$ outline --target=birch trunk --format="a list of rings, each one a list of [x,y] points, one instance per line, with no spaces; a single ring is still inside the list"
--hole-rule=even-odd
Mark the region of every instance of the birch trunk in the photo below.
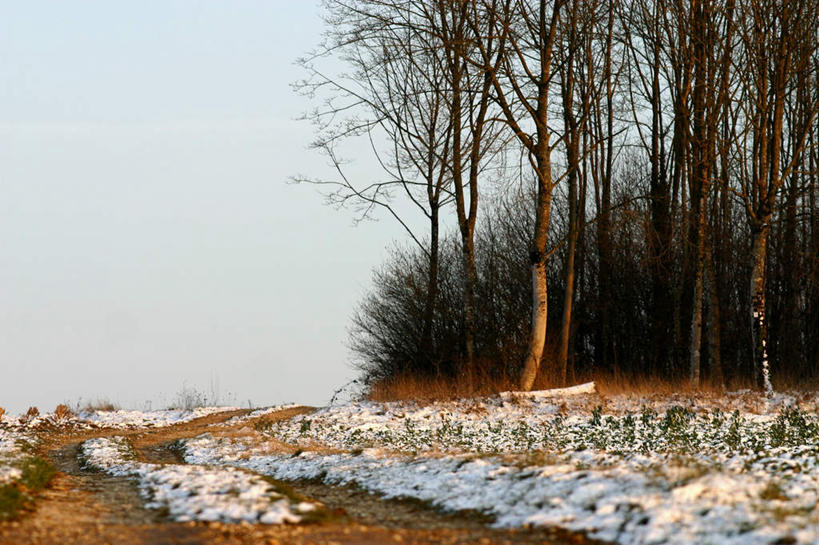
[[[529,341],[520,380],[521,389],[527,391],[532,389],[542,361],[546,338],[548,311],[548,292],[547,287],[546,250],[551,209],[552,185],[549,139],[544,123],[540,132],[535,155],[538,172],[538,190],[533,242],[530,254],[532,278],[532,324]],[[545,102],[543,115],[545,116]]]
[[[765,271],[767,252],[767,241],[770,227],[766,221],[760,226],[754,227],[752,235],[752,250],[753,266],[751,278],[750,292],[752,304],[752,326],[754,374],[757,381],[757,386],[762,389],[768,395],[772,394],[773,390],[770,379],[770,373],[767,346],[767,333],[765,283]]]
[[[532,263],[531,267],[533,291],[532,325],[527,352],[521,376],[520,388],[526,392],[532,389],[538,372],[545,344],[548,309],[546,268],[545,260],[541,259]]]

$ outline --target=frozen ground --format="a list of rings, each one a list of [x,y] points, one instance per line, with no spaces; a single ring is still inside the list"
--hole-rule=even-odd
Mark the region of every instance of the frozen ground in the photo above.
[[[333,484],[354,484],[387,497],[413,497],[447,510],[476,509],[494,517],[496,526],[555,525],[587,532],[593,537],[623,543],[701,543],[736,544],[819,543],[819,426],[816,415],[816,399],[783,395],[769,401],[747,391],[721,397],[602,397],[595,394],[565,395],[515,395],[421,406],[405,403],[352,403],[269,425],[264,434],[299,447],[298,455],[269,454],[257,438],[200,436],[185,443],[185,458],[190,463],[241,467],[283,479],[314,478]]]
[[[236,407],[200,407],[189,410],[175,409],[148,411],[125,410],[107,411],[81,411],[77,417],[82,421],[87,422],[99,427],[123,429],[131,428],[162,427],[186,422],[212,414],[220,412],[239,409]]]
[[[77,414],[69,413],[58,414],[54,413],[45,413],[28,416],[23,414],[15,416],[6,414],[0,417],[0,425],[8,429],[24,430],[52,426],[69,426],[80,429],[99,428],[126,429],[153,428],[163,427],[188,422],[194,419],[225,411],[238,410],[238,407],[200,407],[188,410],[176,409],[155,410],[151,411],[125,410],[102,411],[102,410],[81,411]]]
[[[236,416],[224,422],[221,426],[231,426],[253,420],[273,413],[300,406],[296,404],[287,404],[285,405],[279,405],[255,410],[243,416]]]
[[[81,447],[81,456],[86,466],[114,475],[134,477],[138,480],[141,493],[149,501],[147,508],[167,508],[170,515],[175,521],[199,521],[245,522],[269,524],[294,523],[300,521],[305,513],[311,512],[316,508],[315,504],[291,500],[262,478],[245,471],[232,468],[209,468],[198,465],[163,465],[138,462],[134,451],[125,437],[95,438],[84,442]]]
[[[0,486],[6,485],[18,480],[22,477],[22,472],[17,466],[24,456],[22,446],[28,442],[29,438],[24,434],[16,432],[0,429]]]

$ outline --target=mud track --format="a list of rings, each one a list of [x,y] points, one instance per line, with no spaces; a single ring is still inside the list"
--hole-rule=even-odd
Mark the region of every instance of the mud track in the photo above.
[[[85,470],[81,467],[77,456],[81,442],[93,437],[127,435],[144,461],[167,464],[183,463],[174,447],[175,441],[208,432],[221,433],[241,433],[245,423],[230,428],[216,425],[248,411],[230,411],[207,416],[190,422],[161,428],[132,431],[114,430],[75,431],[58,429],[42,432],[41,455],[48,457],[59,470],[51,484],[41,495],[34,510],[16,521],[0,523],[0,545],[90,545],[297,544],[372,544],[395,543],[490,544],[537,543],[559,545],[589,545],[600,543],[580,535],[553,529],[496,530],[487,528],[481,517],[468,514],[442,514],[418,502],[382,499],[351,487],[335,487],[313,482],[287,482],[297,493],[320,502],[337,515],[327,522],[301,525],[268,526],[264,525],[212,523],[181,523],[168,520],[162,511],[145,509],[133,480]],[[265,416],[267,420],[288,418],[312,410],[308,408],[293,408]]]

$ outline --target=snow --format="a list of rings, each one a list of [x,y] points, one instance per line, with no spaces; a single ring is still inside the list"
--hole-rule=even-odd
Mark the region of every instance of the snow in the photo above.
[[[231,418],[222,424],[222,426],[230,426],[253,420],[274,413],[300,406],[297,404],[286,404],[284,405],[280,405],[263,408],[255,410],[243,416],[236,416]]]
[[[296,456],[268,453],[255,438],[215,438],[207,434],[185,442],[186,462],[239,467],[285,480],[320,479],[330,484],[352,484],[386,497],[412,497],[449,511],[472,509],[493,516],[497,527],[554,525],[585,532],[598,539],[626,544],[672,543],[767,544],[780,540],[819,544],[819,422],[815,414],[816,398],[800,400],[803,409],[794,408],[797,397],[784,394],[769,400],[748,392],[737,392],[721,398],[694,397],[654,398],[619,397],[607,398],[592,394],[479,399],[419,406],[411,403],[351,403],[270,425],[265,434],[305,450]],[[331,455],[316,445],[344,451]]]
[[[0,485],[6,485],[18,480],[22,477],[22,471],[18,468],[3,464],[0,460]]]
[[[0,429],[0,456],[17,452],[19,449],[18,442],[20,439],[20,435],[18,434]]]
[[[79,419],[98,427],[122,429],[153,427],[151,428],[163,427],[186,422],[220,412],[238,410],[238,407],[200,407],[189,410],[173,409],[149,411],[126,410],[106,411],[82,411],[79,415]]]
[[[257,475],[233,468],[210,468],[199,465],[163,465],[137,462],[135,453],[125,437],[95,438],[81,444],[81,455],[86,466],[114,475],[134,477],[138,480],[142,495],[149,500],[147,508],[167,508],[170,515],[176,521],[197,521],[245,522],[269,524],[296,523],[302,520],[302,514],[316,508],[311,504],[302,502],[294,504],[269,483]]]
[[[596,390],[595,382],[589,382],[577,386],[544,390],[528,391],[512,391],[499,393],[499,397],[506,400],[516,398],[543,399],[588,394],[594,394]]]
[[[104,428],[121,429],[156,428],[193,421],[195,419],[226,411],[240,410],[238,407],[200,407],[189,410],[175,409],[155,410],[151,411],[125,410],[104,411],[100,410],[84,410],[75,415],[58,415],[54,413],[43,413],[29,419],[24,415],[15,416],[6,414],[0,417],[0,425],[10,429],[27,430],[34,430],[45,427],[72,427],[78,429]]]
[[[29,436],[19,431],[9,430],[0,428],[0,486],[7,485],[12,483],[22,478],[22,472],[18,465],[25,456],[23,445],[31,444],[32,440]]]

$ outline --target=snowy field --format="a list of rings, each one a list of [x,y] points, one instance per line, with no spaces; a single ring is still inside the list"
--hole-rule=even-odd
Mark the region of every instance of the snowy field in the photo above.
[[[350,403],[262,427],[263,437],[215,437],[207,434],[185,442],[185,459],[190,463],[240,467],[281,479],[320,479],[331,484],[353,484],[386,497],[410,497],[426,501],[445,510],[475,509],[493,517],[496,526],[553,525],[583,531],[596,538],[627,544],[670,543],[736,544],[819,543],[819,422],[816,415],[817,398],[781,395],[769,400],[748,392],[739,392],[720,397],[602,397],[598,395],[509,394],[489,398],[418,406],[411,403]],[[272,454],[263,444],[265,438],[283,440],[299,450]]]
[[[266,524],[296,523],[302,520],[303,515],[317,509],[315,504],[291,500],[260,477],[234,468],[208,468],[197,465],[152,464],[137,462],[135,452],[125,437],[88,439],[81,446],[81,457],[86,467],[119,476],[133,477],[137,479],[141,493],[148,501],[147,508],[166,508],[175,521],[209,521],[261,523]]]
[[[80,421],[86,422],[98,427],[122,429],[154,427],[163,427],[188,422],[198,418],[225,411],[238,410],[238,407],[200,407],[189,410],[175,409],[148,411],[126,410],[104,411],[81,411],[78,416]]]
[[[34,415],[3,415],[0,419],[0,427],[12,430],[36,429],[44,427],[59,426],[68,426],[80,429],[102,428],[121,429],[159,428],[191,421],[195,419],[226,411],[238,410],[238,407],[200,407],[189,410],[171,409],[147,411],[131,410],[101,410],[81,411],[77,414],[69,413],[60,414],[54,413],[38,413]]]
[[[17,433],[0,428],[0,486],[8,485],[18,480],[22,477],[22,471],[18,466],[24,455],[23,446],[28,443],[29,439],[26,435],[18,432]]]
[[[252,411],[245,415],[232,417],[220,425],[226,427],[232,426],[255,420],[264,416],[281,411],[297,407],[300,405],[297,404],[288,404],[284,405],[280,405],[263,408]]]

